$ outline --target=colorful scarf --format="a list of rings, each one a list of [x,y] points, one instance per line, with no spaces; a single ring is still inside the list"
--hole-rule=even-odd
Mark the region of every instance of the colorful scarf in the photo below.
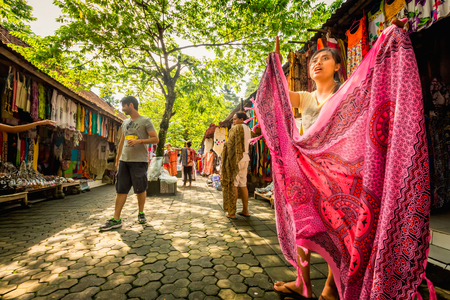
[[[428,162],[421,89],[415,56],[409,37],[397,27],[392,26],[384,31],[368,55],[338,92],[324,104],[317,121],[301,137],[298,133],[288,95],[288,89],[279,60],[273,53],[260,84],[255,105],[263,133],[272,155],[278,238],[286,260],[297,267],[297,246],[317,252],[324,257],[332,269],[341,299],[412,299],[417,293],[417,288],[424,277],[429,245],[429,210],[430,204]],[[301,269],[297,268],[300,280],[302,280]],[[432,285],[429,281],[430,290],[433,295]]]
[[[169,159],[169,174],[172,176],[176,176],[177,174],[177,161],[178,151],[168,151]]]
[[[239,172],[239,168],[238,163],[242,160],[244,152],[244,131],[243,126],[234,126],[229,132],[228,140],[225,142],[222,153],[221,178],[221,183],[223,191],[223,207],[225,211],[229,211],[229,209],[235,200],[236,199],[235,194],[234,183],[235,179]]]

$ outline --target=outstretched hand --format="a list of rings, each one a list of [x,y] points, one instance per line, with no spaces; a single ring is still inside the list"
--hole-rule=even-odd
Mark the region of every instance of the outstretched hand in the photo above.
[[[408,20],[408,18],[405,18],[401,20],[399,20],[396,18],[395,18],[391,21],[391,25],[395,25],[399,27],[399,28],[403,28],[405,24]]]
[[[269,57],[271,53],[275,53],[278,54],[280,61],[281,63],[283,59],[280,52],[279,38],[280,37],[276,36],[276,41],[275,50],[273,52],[269,53],[269,55],[266,59],[266,63],[270,62],[269,61]]]

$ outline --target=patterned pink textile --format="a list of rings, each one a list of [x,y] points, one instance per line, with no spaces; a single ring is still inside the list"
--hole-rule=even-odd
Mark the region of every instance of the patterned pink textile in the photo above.
[[[255,104],[256,112],[265,138],[273,156],[275,203],[278,235],[283,252],[288,261],[297,267],[297,246],[318,252],[326,259],[333,272],[341,299],[413,299],[420,281],[424,278],[429,245],[429,208],[430,204],[427,147],[425,134],[421,88],[415,57],[409,37],[400,29],[392,26],[385,30],[365,59],[339,91],[324,105],[316,123],[300,136],[296,127],[288,95],[287,84],[278,58],[272,55],[260,84]]]

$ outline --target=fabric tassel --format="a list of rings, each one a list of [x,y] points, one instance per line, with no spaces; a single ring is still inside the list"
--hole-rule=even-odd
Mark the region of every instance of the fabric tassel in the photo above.
[[[249,140],[249,143],[252,145],[258,141],[262,138],[263,138],[262,134],[261,136],[259,136],[255,138]]]
[[[437,300],[437,297],[433,283],[425,276],[424,275],[424,279],[427,281],[427,285],[429,290],[430,300]],[[418,297],[418,300],[421,300],[421,298],[419,299]]]
[[[256,118],[256,116],[252,116],[254,117],[249,118],[243,122],[246,124],[250,122],[250,121]]]

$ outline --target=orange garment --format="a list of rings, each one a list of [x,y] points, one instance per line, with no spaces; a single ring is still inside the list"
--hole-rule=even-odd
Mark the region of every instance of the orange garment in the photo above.
[[[322,40],[322,39],[319,38],[317,41],[317,50],[323,49],[324,47]]]
[[[168,170],[170,175],[172,176],[176,176],[177,174],[177,165],[178,151],[169,151],[169,165]]]
[[[359,25],[357,30],[353,34],[349,29],[346,33],[346,34],[348,38],[348,48],[354,47],[355,46],[360,43],[361,43],[361,49],[363,57],[365,57],[369,50],[369,46],[367,30],[367,17],[364,15],[359,22]]]
[[[369,51],[369,45],[367,29],[367,20],[366,16],[362,16],[364,17],[359,21],[358,29],[353,33],[349,29],[346,33],[348,40],[347,68],[347,75],[350,76],[353,72],[359,65],[363,59]]]

